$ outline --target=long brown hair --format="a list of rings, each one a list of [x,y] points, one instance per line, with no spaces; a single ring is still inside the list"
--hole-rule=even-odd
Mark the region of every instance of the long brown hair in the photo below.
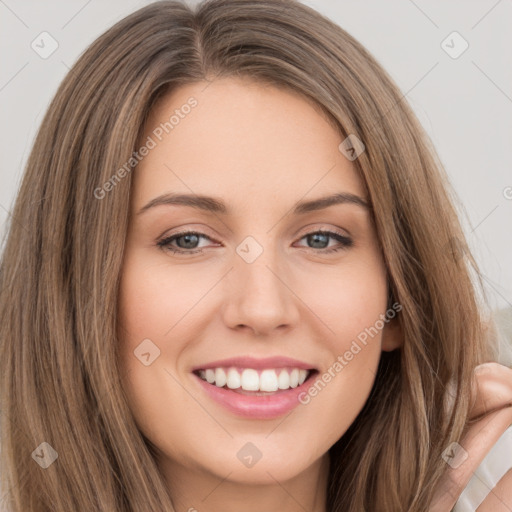
[[[155,463],[153,449],[137,429],[122,391],[117,354],[117,294],[127,226],[132,172],[128,169],[105,195],[96,193],[133,155],[152,106],[163,95],[182,84],[238,75],[298,92],[318,105],[340,133],[340,141],[353,133],[365,143],[365,150],[353,163],[365,182],[389,278],[390,299],[403,305],[399,318],[404,338],[403,348],[382,355],[375,384],[364,408],[348,431],[330,450],[331,466],[328,494],[328,511],[425,511],[445,465],[440,453],[454,440],[459,439],[467,422],[472,369],[492,356],[480,316],[479,299],[471,279],[479,275],[464,240],[442,166],[425,133],[395,84],[367,50],[337,24],[295,0],[212,0],[193,8],[175,1],[155,2],[123,19],[96,40],[78,60],[61,85],[39,129],[13,211],[0,269],[1,474],[8,512],[34,512],[174,510],[164,480]],[[450,381],[456,390],[452,408],[442,408]],[[50,447],[59,455],[46,469],[34,461],[55,457]]]

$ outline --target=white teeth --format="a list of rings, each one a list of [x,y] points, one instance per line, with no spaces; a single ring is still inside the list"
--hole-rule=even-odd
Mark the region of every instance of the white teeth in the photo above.
[[[231,389],[236,389],[240,387],[241,385],[241,379],[240,375],[236,369],[232,368],[231,367],[228,371],[227,376],[227,387]]]
[[[304,383],[310,373],[308,370],[296,368],[264,369],[259,372],[255,369],[247,368],[240,372],[237,368],[232,367],[228,368],[212,368],[198,371],[200,378],[219,387],[226,387],[233,390],[241,388],[242,390],[251,391],[274,392],[278,390],[285,390],[296,387]]]
[[[299,373],[298,369],[293,369],[290,374],[290,385],[293,389],[294,388],[298,386],[299,377]]]
[[[221,368],[216,368],[215,371],[215,385],[218,387],[222,387],[226,384],[227,380],[226,374],[224,370]]]
[[[250,391],[259,391],[260,381],[257,370],[251,369],[245,369],[242,373],[241,380],[241,386],[243,390]]]
[[[285,370],[283,369],[280,373],[278,379],[278,385],[279,389],[288,389],[290,386],[290,378],[289,373]]]
[[[278,379],[275,370],[263,370],[260,376],[260,390],[268,392],[276,391],[278,388]]]

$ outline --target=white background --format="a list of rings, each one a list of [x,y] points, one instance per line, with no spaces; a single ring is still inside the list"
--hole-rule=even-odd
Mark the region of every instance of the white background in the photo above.
[[[307,4],[328,16],[363,43],[391,75],[406,96],[434,143],[466,212],[463,222],[472,248],[483,272],[493,308],[512,307],[512,188],[512,151],[512,2],[508,0],[435,1],[419,0],[357,1],[303,0]],[[0,128],[1,165],[0,170],[0,226],[3,232],[38,125],[58,85],[77,58],[93,40],[118,20],[149,2],[129,0],[66,0],[41,2],[37,0],[0,0],[0,110],[2,114]],[[460,57],[453,59],[441,48],[441,42],[454,31],[458,31],[470,46]],[[42,31],[48,31],[60,46],[49,58],[43,59],[30,47]]]

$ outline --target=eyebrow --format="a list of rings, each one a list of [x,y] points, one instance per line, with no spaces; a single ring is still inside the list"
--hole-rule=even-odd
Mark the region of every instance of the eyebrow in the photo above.
[[[217,198],[203,195],[189,194],[181,194],[168,193],[159,196],[151,200],[137,212],[137,216],[155,207],[165,205],[170,205],[185,206],[217,214],[229,215],[230,211],[223,201]],[[312,200],[298,202],[292,210],[292,215],[298,215],[325,209],[334,205],[341,204],[353,204],[369,210],[370,206],[363,198],[351,193],[343,192]]]

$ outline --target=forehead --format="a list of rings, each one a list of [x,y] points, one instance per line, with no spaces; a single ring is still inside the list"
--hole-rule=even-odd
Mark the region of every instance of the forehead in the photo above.
[[[146,124],[141,143],[153,146],[138,165],[134,174],[134,202],[139,204],[165,192],[207,194],[228,198],[230,203],[242,207],[253,201],[261,206],[261,201],[296,201],[308,195],[316,197],[323,194],[343,191],[361,196],[365,195],[364,186],[353,165],[338,149],[342,137],[319,107],[298,93],[241,78],[224,78],[210,82],[200,82],[181,86],[162,98],[153,108]]]

